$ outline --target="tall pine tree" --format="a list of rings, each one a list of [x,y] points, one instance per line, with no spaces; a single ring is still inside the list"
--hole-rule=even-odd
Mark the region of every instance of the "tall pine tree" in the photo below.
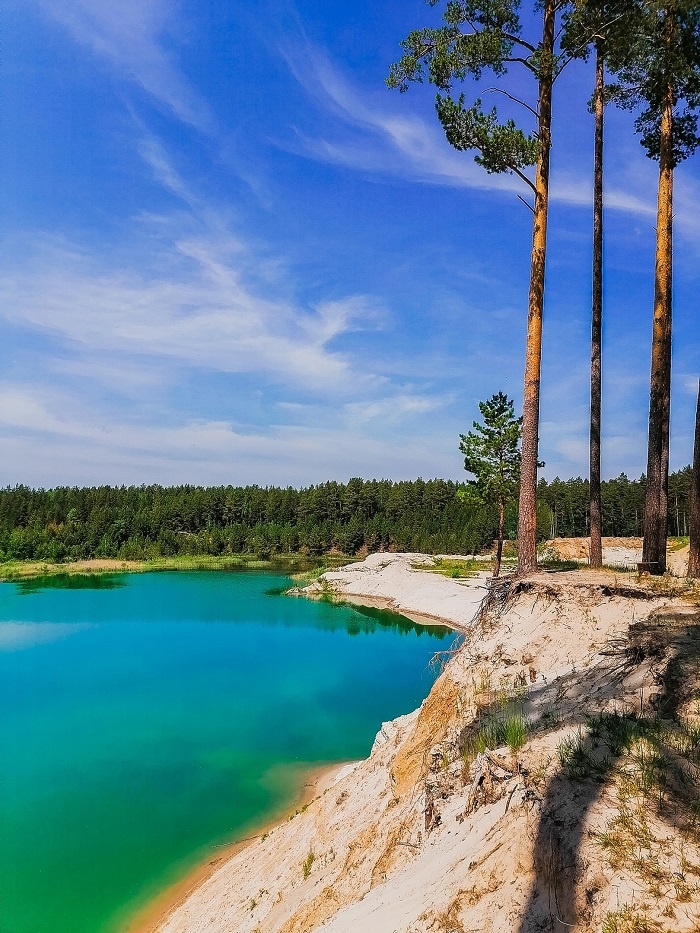
[[[539,33],[531,39],[524,38],[518,0],[449,0],[444,9],[442,26],[412,31],[402,44],[404,56],[390,68],[388,84],[406,91],[410,82],[422,81],[427,67],[428,80],[439,89],[435,108],[449,142],[457,149],[476,151],[475,160],[490,173],[515,173],[529,189],[533,199],[533,223],[523,407],[522,452],[518,534],[518,573],[525,574],[536,570],[537,481],[540,381],[549,188],[553,84],[563,65],[556,43],[557,19],[565,5],[557,0],[541,0],[535,7]],[[502,88],[504,95],[527,110],[535,126],[528,133],[519,128],[512,119],[500,123],[496,108],[485,112],[480,99],[466,107],[464,93],[456,99],[452,96],[452,85],[469,77],[479,80],[486,69],[502,79],[511,65],[525,69],[533,80],[536,98],[531,105]],[[534,165],[534,182],[524,171]],[[428,0],[431,7],[439,0]]]
[[[593,568],[602,567],[601,429],[602,405],[602,334],[603,312],[603,190],[604,148],[605,68],[606,48],[616,44],[624,46],[628,39],[630,27],[630,17],[634,17],[635,4],[622,0],[579,0],[564,16],[565,31],[561,46],[573,56],[588,59],[593,49],[595,60],[595,86],[590,106],[594,116],[593,252],[592,279],[589,463],[590,489],[589,507],[590,525],[589,563]]]
[[[640,110],[635,125],[648,156],[659,161],[654,299],[652,341],[646,495],[644,513],[644,537],[643,560],[655,574],[665,572],[668,512],[669,427],[670,421],[672,316],[673,228],[673,185],[675,168],[693,153],[700,143],[698,135],[698,110],[700,106],[700,8],[695,0],[635,0],[634,28],[630,29],[627,42],[609,49],[608,66],[618,79],[609,91],[621,106]]]
[[[688,576],[692,578],[700,578],[700,382],[698,388],[698,398],[695,425],[694,452],[691,480],[689,520],[690,540],[688,571]]]

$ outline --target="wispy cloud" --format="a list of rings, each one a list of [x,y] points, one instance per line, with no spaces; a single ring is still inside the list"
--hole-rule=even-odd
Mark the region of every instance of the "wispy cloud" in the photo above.
[[[259,295],[244,280],[247,257],[241,259],[240,248],[202,236],[173,241],[167,277],[130,269],[117,272],[97,267],[94,259],[82,251],[56,243],[44,246],[32,259],[0,279],[1,316],[23,327],[29,327],[64,341],[68,348],[92,354],[96,351],[168,359],[223,372],[253,372],[321,391],[354,392],[360,374],[347,355],[331,347],[332,341],[357,328],[374,313],[371,300],[357,295],[307,308],[284,299]]]
[[[122,78],[130,81],[182,121],[206,133],[213,129],[214,119],[207,104],[184,77],[171,51],[166,51],[166,43],[171,46],[177,39],[175,17],[177,6],[170,0],[122,0],[118,3],[100,2],[93,0],[33,0],[43,11],[66,28],[75,40],[91,49],[93,53],[109,64]]]
[[[104,411],[92,408],[89,400],[43,393],[32,387],[0,385],[0,455],[2,482],[66,483],[121,482],[277,482],[307,484],[333,476],[370,475],[399,477],[449,475],[455,459],[441,435],[412,434],[410,441],[391,435],[378,438],[347,430],[347,424],[271,425],[261,430],[234,425],[226,421],[190,421],[168,425],[105,415]]]
[[[427,120],[413,114],[402,114],[400,102],[392,108],[380,102],[376,94],[363,93],[345,77],[322,50],[305,40],[296,46],[286,45],[282,51],[292,73],[308,94],[326,114],[335,117],[334,137],[329,134],[313,136],[298,130],[295,142],[287,144],[308,157],[375,174],[391,175],[423,183],[525,194],[522,182],[513,175],[489,175],[475,163],[468,153],[458,153],[447,143],[435,120]],[[561,172],[552,182],[552,197],[559,202],[590,207],[592,199],[592,181]],[[611,188],[606,193],[606,203],[609,208],[646,216],[654,216],[654,202],[636,192]]]
[[[117,354],[128,370],[129,358],[166,359],[226,373],[253,373],[325,393],[355,392],[359,381],[370,391],[383,381],[355,364],[348,355],[333,347],[333,342],[350,332],[374,325],[383,311],[370,297],[353,295],[306,307],[280,295],[279,264],[254,254],[230,229],[225,217],[196,194],[175,169],[161,144],[154,137],[144,137],[140,149],[158,183],[176,195],[186,207],[184,218],[178,215],[143,218],[143,224],[158,232],[153,241],[145,234],[128,260],[119,264],[119,271],[77,246],[43,236],[30,246],[23,261],[0,277],[1,317],[23,327],[29,327],[62,340],[67,347],[84,355]],[[107,368],[106,377],[115,379],[113,366]]]
[[[416,116],[401,116],[360,93],[339,71],[322,51],[306,41],[302,46],[287,46],[281,50],[293,75],[319,107],[334,116],[338,122],[362,133],[351,138],[338,138],[334,141],[324,137],[312,137],[300,132],[297,136],[298,148],[309,156],[353,168],[411,178],[418,181],[486,189],[521,190],[521,182],[510,176],[489,176],[469,159],[459,155],[446,144],[434,125]]]
[[[420,395],[409,393],[402,393],[367,401],[346,403],[345,411],[350,421],[361,424],[378,421],[383,425],[401,422],[412,416],[421,415],[435,411],[455,400],[450,396],[438,396]]]

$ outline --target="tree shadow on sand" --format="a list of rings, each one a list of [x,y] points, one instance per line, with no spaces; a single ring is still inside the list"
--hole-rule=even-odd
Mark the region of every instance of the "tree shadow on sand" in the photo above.
[[[598,887],[583,853],[583,845],[589,834],[589,819],[604,790],[614,780],[621,803],[618,815],[597,839],[611,866],[635,870],[658,897],[674,891],[680,902],[691,888],[681,879],[673,878],[648,856],[646,812],[673,829],[700,839],[700,726],[681,721],[680,712],[693,696],[698,696],[700,647],[700,611],[689,606],[687,610],[657,611],[646,620],[632,625],[627,636],[610,644],[599,664],[586,674],[585,684],[576,672],[558,680],[557,689],[569,707],[587,711],[577,732],[559,745],[560,770],[548,783],[541,802],[533,853],[534,880],[516,933],[584,929],[593,916]]]

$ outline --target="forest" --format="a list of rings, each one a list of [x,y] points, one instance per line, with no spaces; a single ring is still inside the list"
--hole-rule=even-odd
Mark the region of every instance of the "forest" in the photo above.
[[[329,482],[301,489],[255,486],[200,486],[60,487],[46,490],[17,486],[0,491],[0,559],[61,561],[105,557],[135,560],[180,555],[254,554],[261,557],[295,553],[318,555],[333,551],[350,555],[386,550],[468,554],[490,548],[497,530],[497,517],[493,509],[460,500],[457,494],[463,484],[441,479],[392,482],[354,478],[345,483]],[[538,482],[538,538],[587,535],[589,520],[589,484],[587,479],[554,480]],[[604,535],[642,535],[646,480],[630,480],[624,475],[602,483]],[[669,476],[669,533],[687,534],[691,471],[689,467]],[[506,516],[506,536],[515,537],[518,509],[514,503]]]

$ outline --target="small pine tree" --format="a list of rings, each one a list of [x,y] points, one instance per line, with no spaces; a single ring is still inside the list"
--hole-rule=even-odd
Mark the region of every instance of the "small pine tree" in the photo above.
[[[465,455],[464,469],[477,478],[467,484],[467,488],[460,491],[461,498],[479,501],[498,508],[498,537],[494,576],[499,576],[502,557],[505,511],[508,504],[517,498],[520,477],[521,455],[519,447],[522,430],[522,418],[514,417],[514,403],[500,390],[488,400],[478,404],[483,418],[483,424],[473,422],[474,431],[460,437],[460,451]]]

